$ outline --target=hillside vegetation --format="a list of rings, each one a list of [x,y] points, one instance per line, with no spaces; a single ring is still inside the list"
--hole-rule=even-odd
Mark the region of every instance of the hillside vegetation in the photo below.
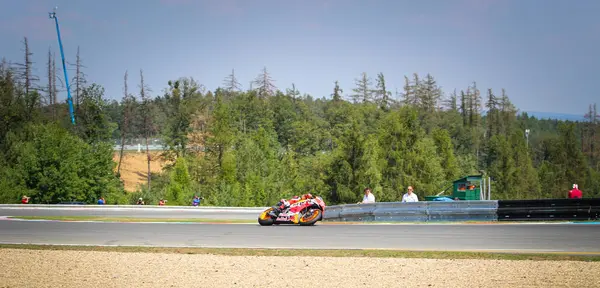
[[[128,151],[123,153],[122,161],[120,169],[120,177],[123,183],[123,188],[128,192],[135,192],[147,183],[148,166],[147,163],[147,156],[145,152],[140,152]],[[151,173],[159,174],[162,170],[164,166],[168,164],[161,155],[161,152],[153,152],[151,154]],[[113,155],[113,161],[118,164],[120,157],[120,153],[116,151]],[[117,172],[117,166],[113,171]]]
[[[16,203],[24,195],[30,195],[32,203],[55,203],[61,201],[86,201],[92,203],[99,197],[105,197],[108,203],[132,203],[141,196],[149,205],[164,197],[170,205],[188,205],[193,194],[202,195],[208,205],[245,206],[270,206],[280,198],[308,192],[322,195],[329,204],[354,203],[360,200],[364,187],[371,187],[378,201],[399,201],[410,184],[420,197],[438,193],[460,176],[482,173],[492,178],[492,198],[500,199],[564,198],[573,183],[577,183],[587,197],[600,197],[600,127],[595,105],[591,105],[585,122],[540,120],[519,112],[511,102],[508,92],[478,88],[476,81],[454,91],[441,91],[432,75],[410,75],[393,82],[404,81],[404,90],[394,95],[389,91],[386,77],[379,72],[373,79],[366,73],[359,74],[353,90],[345,93],[333,77],[331,95],[304,95],[292,84],[290,88],[277,88],[266,68],[262,69],[250,88],[243,90],[234,72],[225,78],[222,86],[210,90],[190,77],[168,80],[164,94],[151,95],[140,70],[142,83],[128,90],[128,74],[124,71],[124,93],[120,101],[108,101],[102,86],[85,78],[79,56],[71,84],[77,124],[71,125],[66,103],[57,101],[59,79],[53,56],[48,56],[48,83],[40,83],[32,71],[31,55],[26,40],[24,62],[17,65],[4,60],[0,66],[0,203]],[[145,160],[163,157],[161,170],[154,161],[139,171],[142,183],[134,193],[126,193],[121,174],[129,168],[113,150],[114,143],[129,143],[134,139],[150,139],[161,137],[169,150],[159,155],[149,155]]]

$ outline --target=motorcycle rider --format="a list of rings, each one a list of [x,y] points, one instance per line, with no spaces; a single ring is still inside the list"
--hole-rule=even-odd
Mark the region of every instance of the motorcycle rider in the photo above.
[[[268,214],[274,217],[278,217],[278,216],[283,210],[288,208],[291,205],[300,201],[308,199],[313,199],[313,198],[312,194],[308,193],[301,196],[302,197],[294,196],[289,200],[289,201],[285,199],[281,199],[276,205],[272,207],[274,209]]]

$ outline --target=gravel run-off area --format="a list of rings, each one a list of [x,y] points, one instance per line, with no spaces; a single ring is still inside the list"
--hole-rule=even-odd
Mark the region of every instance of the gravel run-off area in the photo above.
[[[247,256],[228,256],[201,254],[174,254],[118,252],[0,249],[0,287],[103,287],[212,287],[299,287],[303,286],[316,287],[527,287],[600,287],[600,262],[556,261],[472,260],[377,258]]]

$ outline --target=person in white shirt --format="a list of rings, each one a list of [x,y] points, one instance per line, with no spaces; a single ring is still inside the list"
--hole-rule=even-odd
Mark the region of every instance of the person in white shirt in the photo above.
[[[364,191],[365,194],[364,194],[362,202],[357,203],[359,204],[374,203],[375,203],[375,196],[371,193],[371,189],[369,188],[365,188]]]
[[[414,187],[410,186],[408,188],[408,193],[404,194],[402,198],[402,202],[419,202],[418,197],[417,195],[413,193],[413,188]]]

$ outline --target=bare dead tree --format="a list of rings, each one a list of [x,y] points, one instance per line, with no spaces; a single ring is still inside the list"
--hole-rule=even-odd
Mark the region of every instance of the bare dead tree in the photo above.
[[[582,150],[585,155],[589,157],[589,163],[594,166],[599,162],[598,159],[600,155],[600,151],[597,144],[600,143],[597,138],[600,133],[598,133],[600,125],[600,114],[598,114],[597,107],[596,103],[589,105],[589,110],[584,116],[587,121],[585,123],[583,128],[584,130],[581,137],[582,139]]]
[[[78,46],[77,50],[75,68],[76,68],[76,72],[73,80],[72,81],[75,85],[75,109],[77,110],[79,107],[81,101],[80,98],[81,92],[84,88],[85,84],[87,83],[86,78],[87,75],[83,72],[82,68],[86,68],[87,67],[82,64],[82,61],[80,55],[80,47]]]
[[[48,53],[47,72],[48,82],[48,86],[44,89],[47,94],[47,98],[44,102],[49,108],[52,115],[53,122],[57,120],[57,100],[58,90],[56,84],[57,80],[55,60],[55,54],[49,48]]]
[[[24,81],[25,94],[28,95],[32,88],[32,83],[34,80],[32,74],[32,67],[33,63],[32,58],[33,54],[30,50],[27,37],[24,37],[24,42],[23,40],[24,47],[25,59],[25,63],[23,64],[16,64],[20,66],[21,66],[22,76],[22,78]]]
[[[58,92],[57,85],[56,87],[57,80],[59,80],[61,79],[57,77],[56,60],[55,62],[56,57],[55,53],[53,53],[52,60],[52,94],[53,98],[52,102],[55,104],[57,103],[58,97],[57,99]],[[65,86],[64,83],[63,84],[61,80],[61,85]]]
[[[143,71],[140,69],[140,95],[142,103],[141,111],[142,115],[142,132],[144,136],[146,144],[147,163],[148,169],[147,173],[148,191],[151,191],[151,155],[149,151],[149,142],[150,134],[154,132],[153,114],[152,111],[153,109],[151,100],[147,94],[150,90],[147,86],[144,81]]]
[[[40,96],[36,93],[30,93],[38,90],[36,86],[35,87],[35,82],[39,81],[38,77],[33,75],[32,71],[32,67],[34,63],[32,59],[33,54],[30,49],[27,37],[24,37],[24,52],[25,56],[24,58],[25,62],[16,64],[20,68],[21,74],[21,80],[24,81],[24,88],[25,92],[24,99],[26,110],[26,118],[30,120],[33,116],[35,109],[40,103]]]
[[[241,85],[236,78],[234,69],[232,69],[232,73],[227,77],[225,78],[224,83],[224,87],[226,91],[230,94],[230,97],[234,92],[238,92],[241,91],[242,87]]]
[[[53,120],[57,120],[56,119],[55,109],[53,101],[54,100],[53,93],[53,81],[52,75],[53,77],[52,68],[53,68],[52,63],[52,53],[50,48],[48,51],[48,63],[47,61],[48,76],[47,97],[47,104],[51,110]]]
[[[264,67],[262,73],[258,76],[257,77],[253,83],[257,85],[258,95],[263,98],[265,97],[272,96],[274,95],[276,88],[274,84],[273,83],[274,81],[270,76],[268,72],[266,67]]]
[[[119,159],[117,171],[117,176],[118,174],[120,178],[120,170],[124,151],[125,141],[128,134],[128,130],[130,126],[130,108],[132,105],[129,98],[130,96],[128,92],[128,71],[126,71],[124,77],[124,89],[123,87],[124,94],[123,101],[122,99],[123,105],[123,120],[121,124],[121,146]]]

